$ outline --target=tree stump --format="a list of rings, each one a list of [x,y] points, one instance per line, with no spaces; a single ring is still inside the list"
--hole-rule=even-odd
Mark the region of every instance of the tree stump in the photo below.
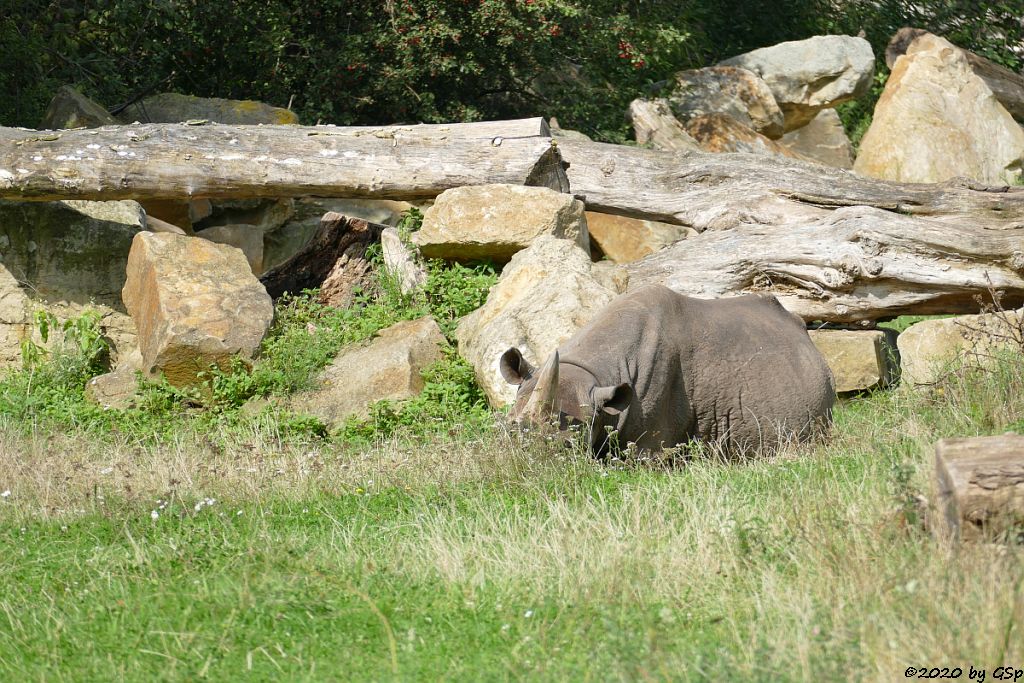
[[[1024,435],[1006,434],[1000,436],[948,439],[940,440],[936,447],[934,482],[937,506],[935,532],[942,537],[966,541],[1005,538],[1008,533],[1011,538],[1024,533]]]
[[[342,308],[350,305],[355,290],[369,285],[372,268],[367,256],[367,249],[371,244],[378,243],[386,226],[328,211],[322,218],[320,225],[313,237],[302,249],[286,261],[263,274],[260,279],[273,299],[277,299],[286,293],[297,294],[307,289],[320,288],[320,301],[328,305]]]

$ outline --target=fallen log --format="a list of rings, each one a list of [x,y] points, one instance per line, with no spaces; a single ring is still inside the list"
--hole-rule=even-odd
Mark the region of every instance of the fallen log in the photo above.
[[[938,537],[964,541],[981,540],[1003,540],[1014,542],[1024,535],[1024,436],[1007,434],[998,436],[949,439],[942,440],[937,443],[933,478],[936,512],[933,528]]]
[[[259,279],[274,300],[287,293],[298,294],[307,289],[320,288],[319,300],[324,304],[344,308],[351,303],[355,290],[368,285],[373,270],[366,253],[370,245],[380,242],[382,232],[387,227],[356,218],[350,218],[334,212],[328,212],[322,217],[320,225],[313,237],[302,249],[286,261],[263,274]]]
[[[252,198],[257,197],[329,196],[415,199],[430,198],[453,187],[491,183],[540,185],[567,192],[568,186],[557,148],[552,145],[548,125],[540,118],[522,120],[456,124],[369,127],[231,126],[200,122],[180,124],[151,124],[54,131],[0,128],[0,198],[43,200],[68,199]]]
[[[953,221],[902,215],[865,205],[787,217],[779,222],[766,224],[745,222],[727,230],[709,230],[628,265],[630,290],[656,282],[693,297],[711,298],[751,293],[773,293],[788,310],[808,321],[817,320],[846,323],[887,319],[904,314],[961,313],[978,312],[980,305],[976,298],[994,289],[1003,293],[1002,304],[1010,308],[1024,304],[1024,221],[994,229],[983,221]]]
[[[844,207],[864,206],[884,210],[895,215],[936,219],[954,224],[965,222],[998,230],[1024,224],[1024,188],[990,187],[960,179],[938,184],[897,183],[862,177],[849,171],[786,158],[738,153],[666,152],[621,145],[561,139],[556,142],[568,167],[567,173],[572,193],[584,196],[588,210],[677,224],[699,231],[727,229],[745,225],[772,225],[784,234],[792,223],[826,216],[830,211]]]

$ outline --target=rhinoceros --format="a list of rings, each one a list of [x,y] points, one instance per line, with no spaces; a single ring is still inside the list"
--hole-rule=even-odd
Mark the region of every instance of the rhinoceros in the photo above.
[[[835,394],[833,374],[809,337],[803,321],[783,308],[774,296],[749,295],[715,300],[692,299],[657,284],[617,297],[563,345],[536,372],[513,347],[502,355],[499,366],[506,381],[519,386],[510,416],[519,423],[536,424],[558,420],[562,429],[581,424],[589,431],[591,449],[600,454],[609,448],[609,433],[616,432],[618,444],[634,443],[641,450],[654,450],[696,440],[720,443],[727,451],[773,450],[787,441],[810,438],[830,423]]]

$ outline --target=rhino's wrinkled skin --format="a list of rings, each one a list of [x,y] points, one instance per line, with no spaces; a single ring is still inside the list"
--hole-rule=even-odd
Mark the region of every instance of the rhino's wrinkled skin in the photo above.
[[[608,427],[618,432],[618,444],[635,443],[639,449],[653,450],[696,440],[721,443],[728,451],[772,450],[790,440],[808,438],[829,424],[835,396],[833,376],[799,319],[785,310],[773,296],[750,296],[713,300],[692,299],[657,284],[618,297],[558,350],[539,371],[529,367],[515,348],[503,354],[501,365],[505,379],[520,386],[511,416],[521,422],[536,423],[558,414],[561,427],[581,423],[590,427],[592,449],[600,453],[608,447]]]

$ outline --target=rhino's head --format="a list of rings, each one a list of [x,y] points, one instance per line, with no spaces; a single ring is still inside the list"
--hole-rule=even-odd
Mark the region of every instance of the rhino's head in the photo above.
[[[538,371],[532,368],[516,348],[511,348],[501,356],[500,370],[506,381],[518,387],[516,400],[510,412],[510,418],[519,424],[535,426],[557,423],[561,431],[577,425],[588,434],[591,448],[597,453],[607,449],[609,431],[621,428],[633,395],[632,388],[627,383],[611,386],[601,386],[594,375],[579,366],[560,362],[557,350]]]

